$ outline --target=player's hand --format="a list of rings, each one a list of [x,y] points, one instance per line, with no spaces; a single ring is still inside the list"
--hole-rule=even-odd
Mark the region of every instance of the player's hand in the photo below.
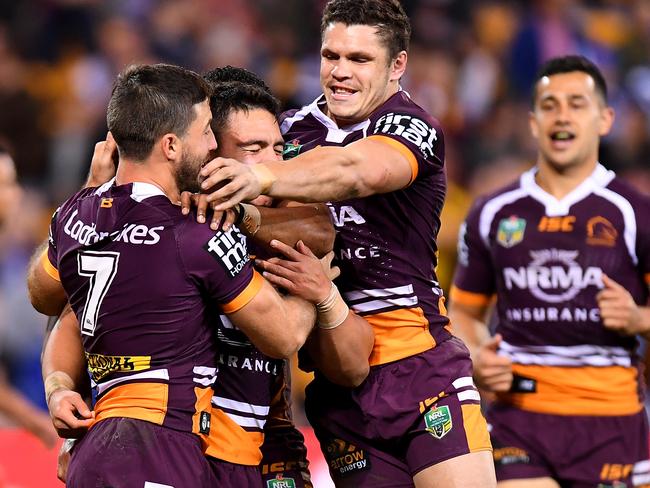
[[[321,265],[327,277],[332,281],[338,277],[341,272],[339,266],[332,266],[332,262],[335,257],[334,251],[330,251],[324,256],[320,259]]]
[[[94,187],[99,186],[105,183],[115,176],[116,170],[117,152],[117,146],[112,134],[108,132],[106,140],[96,143],[91,163],[90,170],[86,184],[86,187]]]
[[[605,328],[616,332],[623,335],[631,335],[647,333],[647,328],[641,308],[637,305],[629,292],[622,286],[614,280],[603,274],[602,279],[605,288],[599,292],[596,297],[602,322]]]
[[[232,208],[242,201],[250,201],[261,195],[262,185],[252,167],[233,159],[221,158],[215,158],[209,162],[201,169],[199,177],[203,179],[201,186],[202,191],[208,193],[207,202],[215,202],[215,210],[222,211]]]
[[[66,482],[68,466],[70,461],[71,455],[71,451],[75,443],[75,439],[65,439],[59,451],[57,459],[57,478],[64,483]]]
[[[474,363],[474,375],[478,387],[490,392],[505,392],[510,389],[513,381],[512,364],[510,358],[498,354],[497,351],[502,338],[501,334],[497,334],[485,343],[478,349]]]
[[[277,240],[272,240],[269,245],[288,259],[276,257],[265,260],[256,260],[256,265],[263,270],[263,275],[269,282],[286,290],[291,294],[297,296],[315,304],[321,302],[327,298],[331,289],[331,281],[325,273],[322,263],[302,241],[298,241],[295,249]]]
[[[94,412],[90,410],[80,395],[77,392],[64,388],[53,391],[48,400],[48,406],[53,425],[60,437],[67,438],[77,438],[83,435],[90,426],[94,420]]]
[[[182,214],[188,215],[192,207],[196,207],[197,218],[197,222],[202,223],[206,222],[207,209],[212,208],[213,212],[210,224],[211,229],[216,231],[222,228],[225,232],[236,222],[237,215],[231,208],[226,211],[220,211],[214,210],[215,204],[208,202],[206,194],[193,193],[188,191],[181,192],[181,200],[180,202]]]

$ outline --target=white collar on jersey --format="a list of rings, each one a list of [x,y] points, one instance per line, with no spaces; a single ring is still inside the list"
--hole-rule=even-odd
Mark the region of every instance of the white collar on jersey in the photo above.
[[[537,172],[537,166],[531,169],[522,174],[520,181],[521,188],[525,190],[531,197],[537,200],[544,205],[548,216],[558,216],[567,215],[571,206],[585,198],[597,189],[606,187],[615,177],[615,173],[607,169],[598,162],[596,167],[590,176],[589,176],[579,185],[561,199],[558,199],[541,188],[534,179]]]
[[[146,199],[151,197],[160,195],[162,196],[166,196],[164,192],[158,187],[152,184],[143,182],[133,182],[132,187],[131,198],[137,202],[141,202]],[[101,195],[110,189],[115,183],[115,177],[97,188],[94,195]]]

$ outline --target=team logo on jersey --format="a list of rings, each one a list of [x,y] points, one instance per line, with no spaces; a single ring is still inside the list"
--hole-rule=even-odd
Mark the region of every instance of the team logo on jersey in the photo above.
[[[293,478],[285,478],[280,474],[278,474],[275,479],[267,480],[267,488],[296,488],[295,482]]]
[[[296,157],[300,153],[302,146],[298,138],[293,140],[285,143],[283,149],[282,155],[284,160],[287,160]]]
[[[602,269],[591,266],[584,269],[577,261],[580,251],[572,250],[543,249],[529,252],[532,260],[528,266],[519,268],[505,267],[503,271],[504,282],[508,290],[515,288],[529,290],[534,297],[549,303],[561,303],[573,299],[584,289],[589,286],[594,286],[602,289]]]
[[[440,439],[452,430],[452,417],[448,406],[435,406],[425,414],[424,419],[427,431],[431,433],[435,438]]]
[[[502,219],[499,223],[497,234],[497,241],[502,247],[510,248],[523,241],[526,224],[526,220],[513,215],[508,218]]]
[[[246,244],[246,238],[234,227],[226,232],[218,231],[203,247],[214,259],[221,264],[232,277],[237,276],[249,260]]]
[[[425,160],[434,155],[434,142],[437,141],[437,131],[426,122],[419,118],[411,115],[402,114],[398,114],[391,112],[380,117],[375,124],[373,134],[397,136],[417,146]]]
[[[594,216],[587,223],[587,237],[586,242],[591,245],[598,246],[615,247],[618,235],[618,231],[610,221],[601,216]]]

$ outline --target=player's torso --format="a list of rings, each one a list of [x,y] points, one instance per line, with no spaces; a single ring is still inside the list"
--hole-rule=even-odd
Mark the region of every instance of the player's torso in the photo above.
[[[611,176],[603,169],[596,172],[596,182],[589,180],[561,201],[557,201],[534,184],[533,173],[524,174],[521,186],[499,195],[487,202],[482,209],[479,225],[481,237],[488,246],[495,271],[498,315],[497,330],[504,338],[499,350],[513,359],[515,374],[522,376],[515,379],[515,393],[510,399],[530,409],[555,413],[559,405],[584,413],[575,400],[580,399],[587,408],[607,410],[606,403],[613,407],[612,411],[632,413],[638,407],[637,382],[634,353],[636,342],[633,337],[624,337],[603,327],[596,297],[603,287],[602,274],[607,275],[625,287],[639,303],[645,303],[647,294],[642,275],[638,272],[635,245],[636,222],[632,205],[627,199],[606,186]],[[553,386],[568,391],[575,401],[566,403],[558,402]],[[548,386],[548,394],[536,396],[530,393],[543,393]],[[602,396],[606,392],[614,396],[613,400]]]
[[[89,193],[60,215],[57,240],[60,276],[80,324],[82,337],[93,382],[97,387],[99,416],[127,416],[139,418],[182,430],[197,429],[201,412],[209,412],[209,391],[216,372],[214,338],[209,317],[218,315],[206,309],[200,290],[185,272],[180,262],[177,229],[181,214],[154,186],[136,183]]]
[[[342,270],[337,283],[344,297],[353,310],[367,319],[375,327],[376,343],[370,364],[380,364],[421,352],[434,345],[431,335],[438,341],[446,339],[449,333],[443,328],[449,322],[441,314],[443,295],[435,274],[437,248],[435,240],[440,224],[439,216],[445,196],[446,184],[444,171],[416,178],[407,188],[389,193],[328,203],[337,234],[335,243],[336,263]],[[344,146],[369,136],[399,134],[406,137],[424,153],[431,150],[437,132],[422,121],[427,116],[400,92],[385,103],[376,113],[382,113],[354,126],[341,129],[325,116],[315,103],[284,120],[282,127],[285,139],[285,157],[291,157],[318,146]]]

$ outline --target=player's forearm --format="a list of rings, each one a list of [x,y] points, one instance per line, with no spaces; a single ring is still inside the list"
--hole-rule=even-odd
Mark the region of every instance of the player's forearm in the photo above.
[[[72,310],[68,306],[64,311],[44,344],[42,354],[42,373],[44,382],[58,373],[63,373],[72,380],[71,389],[79,392],[82,396],[86,396],[87,380],[85,357],[77,321]]]
[[[37,311],[45,315],[56,316],[60,314],[67,301],[67,298],[61,284],[52,279],[45,271],[43,267],[43,259],[44,255],[47,251],[47,240],[36,249],[30,261],[27,273],[27,285],[29,297],[32,305]]]
[[[354,313],[350,312],[344,322],[334,329],[315,328],[307,343],[308,352],[319,370],[333,383],[352,388],[359,386],[365,379],[369,372],[369,364],[368,360],[374,344],[374,334],[371,325],[365,320]]]
[[[273,173],[273,182],[264,193],[277,199],[305,202],[318,202],[337,201],[351,198],[367,196],[371,193],[365,181],[368,175],[364,172],[362,162],[363,154],[351,146],[345,147],[334,147],[330,146],[316,148],[306,152],[287,162],[268,162],[263,164]]]
[[[644,307],[639,307],[640,323],[640,328],[641,330],[640,335],[646,339],[650,341],[650,307],[646,306]]]
[[[16,390],[2,380],[0,380],[0,411],[22,427],[32,431],[33,424],[32,419],[38,415],[38,410],[24,397]]]
[[[482,316],[480,312],[476,311],[470,311],[461,305],[457,304],[452,304],[449,309],[448,314],[454,335],[461,339],[465,343],[469,350],[472,359],[475,360],[477,351],[484,342],[489,339],[489,332],[485,323],[477,317]]]
[[[320,258],[332,250],[335,236],[334,229],[326,206],[318,204],[276,208],[258,207],[261,215],[261,226],[253,238],[257,242],[263,245],[271,252],[276,252],[268,244],[272,239],[276,239],[292,247],[301,239],[309,247],[316,256]]]

